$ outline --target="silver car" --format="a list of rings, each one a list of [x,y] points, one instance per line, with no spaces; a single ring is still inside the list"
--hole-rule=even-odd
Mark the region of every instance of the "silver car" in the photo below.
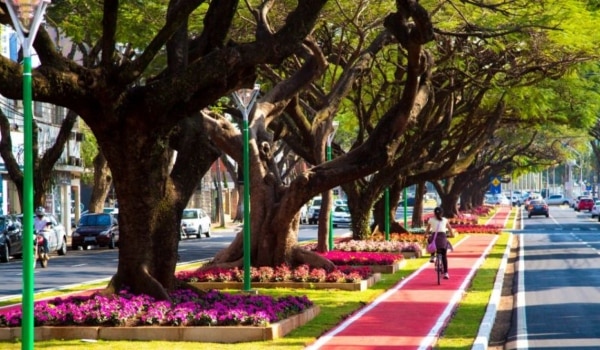
[[[570,204],[570,200],[563,195],[561,194],[553,194],[555,195],[551,195],[546,199],[546,203],[549,205],[568,205]]]
[[[333,227],[344,226],[350,227],[351,223],[351,215],[347,206],[337,205],[333,208],[332,215],[332,221]]]
[[[184,209],[182,215],[181,225],[183,232],[188,237],[196,235],[195,236],[200,239],[203,233],[206,237],[210,237],[211,219],[206,213],[203,209],[197,208],[190,208],[188,209]]]

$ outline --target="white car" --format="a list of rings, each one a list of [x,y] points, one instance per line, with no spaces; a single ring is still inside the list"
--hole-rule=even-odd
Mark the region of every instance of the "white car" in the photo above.
[[[555,195],[551,195],[546,199],[546,203],[549,205],[570,205],[570,199],[561,194],[553,194]]]
[[[591,216],[592,218],[599,217],[600,219],[600,200],[596,200],[591,210]]]
[[[337,205],[333,208],[332,213],[332,221],[333,227],[344,226],[350,227],[351,223],[351,215],[347,206],[341,206]]]
[[[181,224],[183,231],[187,237],[194,236],[194,235],[199,239],[203,233],[206,237],[210,237],[211,219],[206,213],[203,209],[197,208],[192,208],[183,210]]]
[[[496,195],[493,199],[493,204],[500,205],[510,205],[511,203],[507,197],[505,195],[499,194],[500,195]]]

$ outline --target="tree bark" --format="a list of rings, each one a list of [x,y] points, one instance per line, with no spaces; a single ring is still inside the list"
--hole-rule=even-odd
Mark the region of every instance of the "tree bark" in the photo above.
[[[93,161],[94,175],[94,187],[91,196],[88,210],[92,213],[99,213],[103,212],[104,204],[112,184],[112,175],[108,166],[108,164],[101,150],[99,150]]]

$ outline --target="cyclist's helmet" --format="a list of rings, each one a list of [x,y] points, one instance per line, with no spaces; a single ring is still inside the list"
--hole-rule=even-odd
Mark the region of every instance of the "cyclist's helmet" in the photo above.
[[[40,207],[42,206],[38,207],[37,207],[35,211],[35,214],[39,216],[43,216],[45,215],[45,211],[44,207]]]

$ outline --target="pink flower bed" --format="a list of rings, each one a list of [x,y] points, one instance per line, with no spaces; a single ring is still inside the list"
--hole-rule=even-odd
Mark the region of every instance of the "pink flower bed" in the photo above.
[[[338,266],[334,271],[329,272],[320,268],[311,268],[307,265],[301,265],[291,270],[287,265],[282,265],[276,268],[268,267],[251,268],[251,278],[253,282],[341,282],[354,283],[369,278],[373,273],[371,269],[367,267]],[[185,282],[243,282],[243,269],[237,268],[230,269],[216,268],[212,268],[204,270],[182,271],[177,273],[176,277]]]
[[[421,245],[418,241],[420,236],[422,241],[424,242],[423,235],[410,235],[411,241],[398,239],[398,234],[391,234],[391,241],[380,240],[382,239],[362,240],[351,240],[341,241],[334,244],[333,251],[352,252],[394,253],[410,251],[417,251],[422,249]],[[305,249],[315,251],[317,245],[315,242],[304,246]],[[409,238],[409,234],[402,237],[405,238]]]
[[[319,254],[330,260],[336,265],[391,265],[394,263],[403,259],[402,255],[392,253],[354,252],[332,251]]]
[[[126,291],[110,296],[102,296],[97,293],[87,296],[74,296],[36,302],[34,308],[34,322],[36,326],[148,326],[152,325],[163,326],[232,326],[243,325],[264,326],[300,313],[314,305],[306,296],[300,297],[289,296],[278,298],[261,295],[233,295],[213,290],[199,294],[190,290],[178,290],[170,293],[171,301],[158,301],[148,295],[134,295]],[[21,325],[22,313],[20,308],[0,314],[0,327],[17,327]]]

